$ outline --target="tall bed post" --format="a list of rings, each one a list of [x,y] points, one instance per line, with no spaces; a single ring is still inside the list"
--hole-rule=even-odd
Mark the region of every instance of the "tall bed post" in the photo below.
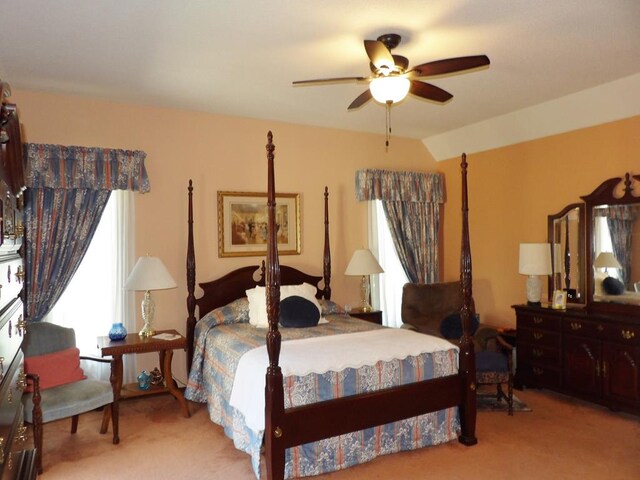
[[[266,339],[269,363],[266,375],[265,400],[265,429],[264,433],[267,474],[267,479],[284,479],[285,447],[283,441],[284,399],[283,378],[279,362],[281,343],[281,335],[278,329],[280,289],[280,271],[277,247],[277,227],[275,217],[276,206],[274,170],[274,147],[272,132],[268,131],[268,142],[266,146],[268,162],[268,179],[267,202],[268,224],[266,282],[266,298],[267,314],[269,327]]]
[[[329,237],[329,222],[328,199],[329,194],[327,185],[325,186],[324,193],[324,223],[325,229],[323,265],[323,298],[330,301],[331,295],[331,285],[330,287],[331,269],[330,242]]]
[[[476,415],[476,376],[474,347],[471,335],[471,318],[473,314],[472,297],[472,267],[468,219],[468,199],[466,154],[462,153],[461,165],[462,185],[462,229],[460,271],[461,288],[463,300],[463,305],[461,309],[461,318],[463,329],[463,334],[460,344],[460,350],[459,371],[461,375],[462,389],[462,401],[460,405],[461,429],[460,442],[466,445],[472,445],[478,443],[475,435]]]
[[[193,233],[193,199],[192,201],[193,191],[192,181],[190,178],[188,189],[188,241],[186,265],[187,273],[187,288],[188,292],[187,301],[187,310],[188,314],[187,323],[187,339],[190,339],[187,343],[187,375],[190,371],[194,352],[194,344],[193,340],[196,321],[195,314],[196,301],[194,292],[195,290],[195,282],[196,268]]]

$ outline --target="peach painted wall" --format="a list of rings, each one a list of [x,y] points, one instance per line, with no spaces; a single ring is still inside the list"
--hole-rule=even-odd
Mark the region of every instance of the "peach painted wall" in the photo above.
[[[437,164],[420,141],[393,137],[389,151],[385,153],[384,136],[195,112],[116,103],[78,97],[14,90],[11,101],[17,103],[25,142],[106,147],[144,150],[147,154],[146,164],[151,184],[151,192],[136,198],[136,255],[148,254],[161,257],[178,284],[177,289],[158,292],[154,297],[157,304],[157,328],[174,328],[185,333],[186,301],[187,184],[190,178],[194,183],[195,240],[198,281],[211,280],[237,267],[259,263],[259,257],[217,258],[216,191],[266,191],[266,134],[270,128],[274,134],[277,190],[281,192],[297,192],[301,193],[302,253],[298,256],[283,256],[280,261],[321,276],[323,244],[323,189],[327,184],[330,194],[330,238],[332,250],[332,297],[340,303],[355,303],[359,297],[359,279],[342,275],[353,251],[367,245],[367,214],[365,204],[355,201],[354,176],[356,170],[367,167],[406,170],[433,171]],[[382,132],[384,126],[384,115],[371,104],[363,114],[380,114]],[[138,362],[139,369],[153,367],[154,358],[145,357]],[[175,367],[184,365],[184,357],[176,355]],[[185,373],[176,369],[179,378],[184,379]]]
[[[468,174],[474,298],[483,322],[496,325],[514,326],[515,320],[511,305],[526,302],[526,278],[518,274],[518,251],[520,242],[547,242],[547,215],[557,213],[568,204],[581,201],[579,196],[589,194],[606,179],[623,176],[627,172],[640,173],[638,154],[640,150],[640,115],[627,119],[467,156],[470,170]],[[446,240],[444,254],[445,280],[458,279],[460,238],[460,202],[459,159],[450,159],[439,164],[439,168],[445,173],[447,182],[447,202],[445,208],[444,236]],[[546,298],[546,281],[544,285],[543,298]]]

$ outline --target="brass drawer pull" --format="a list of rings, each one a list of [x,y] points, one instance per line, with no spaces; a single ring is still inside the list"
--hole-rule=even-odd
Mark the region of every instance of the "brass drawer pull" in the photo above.
[[[24,391],[27,385],[26,380],[26,375],[23,369],[21,371],[18,376],[18,380],[16,382],[16,388],[21,391]]]
[[[534,348],[532,351],[533,356],[539,358],[543,356],[544,354],[544,352],[542,350]]]
[[[537,367],[533,367],[532,372],[533,370],[534,375],[540,376],[541,375],[545,372],[544,371],[542,368]]]
[[[582,324],[578,322],[571,322],[570,325],[571,329],[575,331],[578,330],[579,330],[582,328]]]
[[[535,332],[534,331],[533,336],[535,340],[539,340],[543,338],[545,336],[541,333],[539,332]]]
[[[541,324],[543,321],[543,319],[539,317],[533,317],[533,322],[536,324]]]
[[[622,330],[621,333],[622,337],[627,340],[629,340],[635,338],[635,332],[631,330]]]

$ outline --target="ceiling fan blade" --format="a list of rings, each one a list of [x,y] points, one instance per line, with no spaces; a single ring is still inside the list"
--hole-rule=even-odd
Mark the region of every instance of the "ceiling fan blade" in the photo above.
[[[336,78],[314,79],[310,80],[296,81],[292,82],[293,85],[305,85],[326,84],[335,83],[358,82],[370,80],[368,77],[338,77]]]
[[[443,103],[451,99],[453,95],[446,91],[434,85],[415,80],[411,80],[410,91],[411,94],[430,100]]]
[[[360,95],[349,105],[348,110],[356,109],[360,107],[366,103],[368,101],[372,99],[372,95],[370,89],[367,89]]]
[[[378,69],[382,68],[391,69],[394,67],[395,63],[393,56],[389,50],[381,41],[373,40],[364,40],[365,49],[372,64]]]
[[[458,72],[468,70],[485,66],[490,64],[489,58],[485,55],[479,55],[475,56],[459,57],[425,63],[415,67],[409,72],[411,77],[418,77],[433,76]]]

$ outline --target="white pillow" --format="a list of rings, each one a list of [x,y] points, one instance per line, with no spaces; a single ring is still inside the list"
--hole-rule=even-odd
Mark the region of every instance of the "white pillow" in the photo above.
[[[249,323],[259,328],[268,328],[268,320],[266,308],[266,287],[258,286],[245,291],[249,302]],[[281,300],[294,295],[302,297],[311,301],[317,307],[319,312],[322,313],[320,305],[315,296],[316,292],[316,288],[307,283],[297,285],[291,285],[281,286],[280,291],[280,298]]]
[[[258,286],[245,291],[249,302],[249,322],[250,324],[260,328],[268,328],[268,321],[266,309],[266,288],[264,287]]]

